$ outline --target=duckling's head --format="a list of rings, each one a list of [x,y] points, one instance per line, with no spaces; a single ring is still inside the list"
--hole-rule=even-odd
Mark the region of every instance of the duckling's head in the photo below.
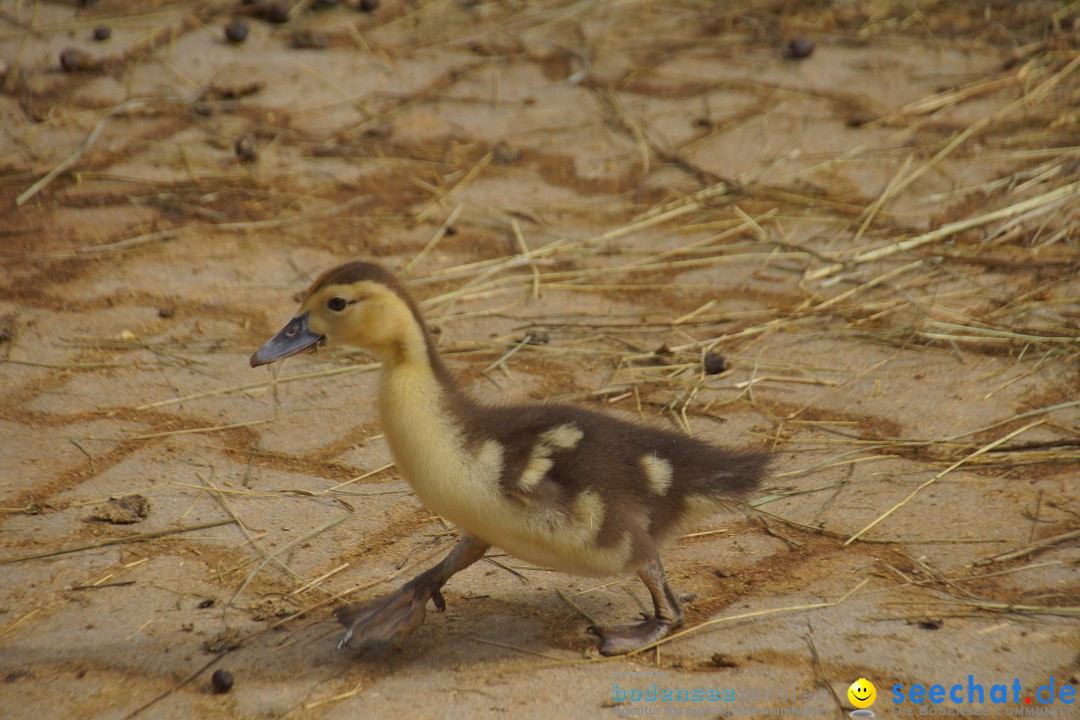
[[[367,350],[384,362],[396,360],[413,351],[425,352],[427,332],[417,307],[395,276],[380,265],[371,262],[354,261],[329,270],[316,279],[306,293],[298,311],[291,321],[250,357],[251,367],[263,365],[321,346],[347,345]]]

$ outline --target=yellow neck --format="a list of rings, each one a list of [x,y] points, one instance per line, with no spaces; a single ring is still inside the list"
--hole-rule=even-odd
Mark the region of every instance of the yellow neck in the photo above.
[[[455,390],[447,381],[441,368],[433,366],[426,338],[418,326],[410,325],[402,334],[400,343],[395,343],[394,352],[384,352],[378,397],[378,409],[385,434],[398,469],[424,499],[426,485],[441,480],[440,467],[461,462],[461,449],[464,445],[462,429],[452,414],[451,407]]]

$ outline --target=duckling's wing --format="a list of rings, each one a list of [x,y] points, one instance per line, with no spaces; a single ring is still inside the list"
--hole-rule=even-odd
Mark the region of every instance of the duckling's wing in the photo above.
[[[523,505],[571,515],[582,507],[582,498],[592,498],[604,517],[600,537],[621,537],[626,529],[662,540],[708,511],[743,500],[764,475],[767,455],[730,451],[675,432],[634,423],[582,408],[556,404],[484,408],[478,433],[503,447],[503,464],[499,482],[503,496]]]

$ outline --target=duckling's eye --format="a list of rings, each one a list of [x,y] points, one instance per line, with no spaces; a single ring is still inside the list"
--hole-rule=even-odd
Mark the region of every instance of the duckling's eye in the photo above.
[[[343,310],[347,307],[348,303],[346,300],[340,297],[331,297],[327,303],[327,307],[331,310],[339,312]]]

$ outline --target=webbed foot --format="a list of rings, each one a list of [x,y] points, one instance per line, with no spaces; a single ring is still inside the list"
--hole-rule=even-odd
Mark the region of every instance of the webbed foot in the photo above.
[[[650,617],[643,622],[631,625],[611,626],[592,626],[588,629],[603,640],[600,649],[601,656],[614,656],[626,654],[664,638],[681,625],[681,621]]]
[[[588,629],[603,640],[599,653],[605,656],[614,656],[627,654],[662,639],[683,625],[683,616],[678,599],[667,584],[665,573],[658,554],[653,555],[638,571],[638,575],[650,592],[654,605],[654,613],[650,615],[643,613],[643,622],[630,625],[614,626],[592,626]]]
[[[425,619],[427,602],[430,598],[441,612],[447,606],[440,590],[452,575],[482,558],[489,545],[466,535],[439,564],[410,581],[395,593],[369,603],[355,603],[339,608],[334,614],[347,630],[337,645],[338,649],[348,646],[358,648],[372,643],[389,642],[398,642],[421,625]]]
[[[426,607],[428,599],[432,599],[438,609],[445,610],[445,602],[438,588],[433,588],[423,583],[415,586],[410,583],[396,593],[369,603],[355,603],[340,608],[334,613],[346,630],[338,645],[338,649],[348,646],[359,648],[372,643],[389,642],[398,642],[421,625],[426,617]]]

